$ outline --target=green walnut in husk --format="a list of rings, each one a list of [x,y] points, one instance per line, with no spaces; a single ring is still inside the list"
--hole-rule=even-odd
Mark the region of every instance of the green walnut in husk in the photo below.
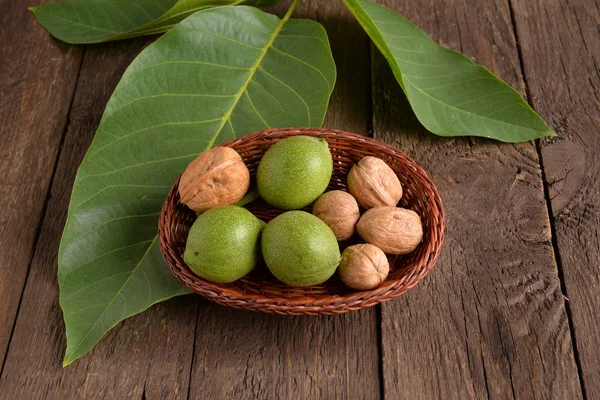
[[[263,257],[269,269],[277,279],[291,286],[307,286],[321,284],[330,278],[335,272],[340,260],[340,253],[336,237],[326,224],[315,216],[303,211],[290,211],[280,215],[267,224],[263,232],[261,245]]]
[[[247,274],[256,266],[260,259],[260,239],[263,223],[246,209],[236,206],[221,206],[209,210],[201,214],[194,223],[189,233],[183,258],[186,263],[195,274],[206,280],[219,283],[228,283],[239,279]]]
[[[276,143],[264,154],[257,171],[257,186],[261,196],[266,202],[275,207],[286,210],[301,209],[314,201],[326,190],[331,178],[333,167],[333,162],[327,141],[309,136],[294,136]]]

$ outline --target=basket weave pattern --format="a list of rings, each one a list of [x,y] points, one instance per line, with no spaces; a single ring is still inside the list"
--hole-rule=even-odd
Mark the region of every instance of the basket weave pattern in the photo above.
[[[222,144],[233,148],[239,153],[249,169],[252,177],[251,189],[255,187],[254,177],[262,155],[277,141],[296,135],[309,135],[327,140],[334,160],[333,174],[328,190],[346,190],[346,177],[352,165],[365,156],[374,156],[383,159],[395,172],[401,181],[404,193],[399,206],[411,209],[418,213],[422,219],[424,235],[423,241],[415,251],[405,256],[388,256],[390,263],[390,272],[386,280],[376,289],[365,291],[356,291],[345,286],[336,275],[324,284],[307,287],[291,287],[277,281],[262,264],[246,277],[229,284],[213,283],[202,279],[193,274],[182,258],[188,233],[196,217],[195,213],[179,202],[178,181],[173,186],[163,206],[159,222],[159,240],[164,259],[174,275],[190,289],[217,303],[235,308],[289,315],[317,315],[342,313],[367,307],[395,298],[417,284],[434,266],[442,246],[446,221],[444,208],[436,188],[421,167],[405,154],[391,146],[373,139],[337,130],[297,128],[263,130]],[[274,209],[260,199],[246,206],[255,215],[266,223],[284,211]],[[363,241],[357,235],[349,240],[340,244],[341,248]]]

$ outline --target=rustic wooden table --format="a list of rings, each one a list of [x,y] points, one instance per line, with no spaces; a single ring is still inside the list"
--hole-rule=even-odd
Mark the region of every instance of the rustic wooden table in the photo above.
[[[339,0],[305,0],[294,15],[316,19],[327,27],[339,73],[325,125],[376,137],[404,150],[426,169],[439,188],[449,215],[446,244],[437,266],[423,282],[401,298],[376,307],[339,316],[292,318],[224,309],[192,294],[165,302],[117,326],[90,353],[63,370],[61,364],[66,342],[58,297],[56,256],[75,172],[93,136],[108,99],[127,65],[154,37],[101,45],[73,46],[51,39],[25,8],[37,0],[0,0],[0,331],[0,399],[90,398],[139,399],[307,398],[387,399],[548,398],[559,399],[600,398],[600,205],[600,1],[591,0],[380,0],[410,19],[441,43],[464,52],[502,77],[519,90],[558,133],[558,138],[516,145],[469,138],[443,139],[426,133],[417,122],[384,60]],[[279,14],[287,3],[275,8]]]

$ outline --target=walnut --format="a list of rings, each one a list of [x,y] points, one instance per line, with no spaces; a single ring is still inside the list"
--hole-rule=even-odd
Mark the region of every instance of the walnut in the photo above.
[[[313,206],[312,213],[326,223],[335,235],[338,241],[349,239],[355,233],[355,226],[360,217],[360,213],[358,205],[354,197],[348,193],[340,190],[333,190],[325,193],[318,198]]]
[[[423,235],[423,230],[420,217],[417,213],[411,210],[401,208],[385,206],[370,209],[363,214],[357,225],[357,230],[359,234],[365,241],[378,247],[388,254],[406,254],[411,252],[418,246],[422,239]]]
[[[180,201],[195,211],[204,211],[217,206],[235,204],[244,196],[250,186],[250,173],[239,154],[234,150],[228,147],[215,147],[204,152],[191,162],[182,175],[179,184]]]
[[[382,206],[394,206],[398,203],[402,196],[403,192],[401,184],[398,178],[394,172],[383,160],[371,156],[367,156],[360,160],[359,163],[353,166],[348,176],[347,181],[349,191],[357,200],[360,205],[366,209]]]
[[[357,244],[346,248],[342,253],[341,260],[338,270],[339,276],[346,285],[352,288],[360,290],[367,290],[372,289],[380,285],[386,278],[389,272],[389,263],[385,254],[382,250],[375,246],[370,244]]]

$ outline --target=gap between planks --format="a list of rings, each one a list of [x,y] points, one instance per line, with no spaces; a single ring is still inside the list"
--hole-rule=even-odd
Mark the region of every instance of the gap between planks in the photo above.
[[[36,252],[42,226],[46,216],[47,207],[49,202],[61,152],[62,152],[65,139],[71,119],[71,113],[74,100],[77,89],[86,52],[87,46],[83,46],[82,54],[81,54],[73,88],[66,115],[67,117],[62,132],[57,150],[55,156],[53,164],[51,177],[48,182],[45,199],[42,207],[42,211],[39,218],[36,229],[33,244],[29,258],[26,272],[13,322],[2,364],[0,366],[0,380],[1,380],[7,360],[21,306],[25,290],[29,277],[34,256]]]
[[[562,261],[558,244],[557,237],[555,219],[552,206],[552,201],[549,191],[549,185],[544,165],[540,139],[536,139],[535,143],[543,185],[543,189],[551,231],[551,241],[557,268],[561,291],[565,299],[565,309],[567,316],[576,367],[583,398],[584,400],[588,398],[586,392],[585,384],[583,378],[582,368],[572,314],[565,282]],[[535,109],[527,75],[525,70],[523,54],[520,39],[517,28],[517,24],[513,4],[513,0],[507,0],[518,56],[522,76],[526,94],[526,100],[534,110]]]
[[[514,339],[512,339],[512,331],[507,332],[511,334],[509,335],[505,332],[503,333],[499,326],[497,332],[493,330],[488,327],[487,334],[488,332],[488,336],[486,339],[486,344],[488,345],[496,343],[501,345],[499,349],[503,351],[502,358],[508,362],[507,366],[508,370],[503,373],[504,376],[511,376],[511,383],[513,394],[514,396],[515,392],[514,382],[512,382],[512,374],[518,374],[518,369],[513,370],[515,366],[523,370],[525,365],[524,362],[528,360],[527,356],[517,357],[514,366],[512,360],[515,354],[513,353],[507,353],[507,346],[509,351],[511,348],[514,352]],[[530,156],[536,156],[531,158],[531,162],[532,160],[531,167],[531,171],[529,172],[533,180],[537,174],[538,175],[540,177],[539,184],[539,193],[541,201],[547,201],[547,200],[543,192],[542,187],[545,182],[542,182],[541,171],[538,170],[536,175],[534,168],[536,169],[540,168],[541,161],[537,155],[537,151],[532,142],[531,145],[531,152]],[[518,49],[514,49],[515,53],[514,58],[515,63],[513,68],[517,74],[512,78],[518,80],[519,77],[517,75],[518,73],[523,71],[522,59],[517,53],[516,55]],[[555,249],[550,250],[552,233],[547,225],[548,238],[547,243],[547,252],[548,260],[555,257],[554,255]],[[483,394],[483,396],[494,397],[494,393],[492,391],[492,385],[488,390],[487,384],[490,376],[484,376],[484,380],[486,386],[484,391],[480,389],[479,394]],[[510,17],[505,20],[512,26],[506,26],[507,32],[514,31],[516,28],[514,23]],[[527,379],[524,380],[522,376],[518,379],[522,385],[521,389],[530,389],[527,387]],[[496,317],[496,315],[487,316],[487,320],[488,319],[496,325],[500,322]],[[579,383],[576,378],[572,380],[573,384],[568,386],[569,388],[574,389],[578,386],[581,391]],[[543,214],[547,214],[548,210],[547,209],[547,205],[540,205],[540,211],[543,210]],[[561,303],[562,301],[563,290],[559,286],[558,289],[555,293],[561,297]],[[469,357],[468,351],[469,353],[469,346],[467,345],[467,358],[464,362],[470,362],[474,361]],[[496,372],[496,389],[500,388],[503,386],[498,384],[499,375]],[[458,44],[462,45],[463,44],[460,40],[461,30],[459,26],[457,26],[459,42]],[[536,336],[528,340],[534,340],[540,342],[535,331],[531,334]],[[523,85],[523,89],[525,89],[525,82],[526,78],[522,73],[521,77]],[[572,372],[574,378],[575,374],[576,366],[573,359]],[[561,285],[561,280],[558,276],[555,281],[557,286]],[[467,138],[469,144],[472,146],[480,141],[474,141],[474,142]],[[569,321],[565,310],[565,317],[563,321],[567,325]],[[532,353],[531,355],[532,359],[538,360],[537,354]],[[569,347],[571,351],[575,352],[574,346],[572,342]],[[493,361],[493,359],[489,357],[490,356],[489,351],[491,349],[484,349],[488,351],[487,357],[488,357],[488,363],[490,359]],[[484,369],[484,375],[485,375],[485,369],[487,363],[482,361],[482,366]],[[571,332],[567,333],[565,328],[566,337],[571,338]],[[543,365],[544,359],[540,354],[539,360]],[[457,43],[456,42],[449,44],[453,47],[457,47]],[[390,376],[388,376],[388,384],[389,386],[391,381]],[[538,325],[543,322],[538,318],[537,323]],[[524,341],[520,340],[522,341],[518,341],[518,345],[522,345]],[[435,2],[429,2],[428,5],[435,5]],[[477,297],[477,290],[474,289],[473,292]],[[499,21],[500,26],[504,25],[503,21]],[[479,328],[481,332],[481,321],[479,321]],[[437,14],[436,17],[436,26],[440,24],[437,21]],[[496,43],[492,39],[492,44],[496,46]],[[508,338],[508,342],[505,345],[504,341]],[[511,388],[508,388],[508,394],[510,394]],[[514,72],[509,69],[508,68],[507,72]],[[455,36],[451,36],[451,40],[456,37]],[[438,384],[438,392],[441,390]],[[471,364],[469,364],[469,371],[471,368]],[[492,46],[491,49],[495,49],[497,48]],[[433,8],[435,14],[436,7]],[[549,274],[546,278],[551,278]],[[384,306],[384,310],[389,313]],[[389,345],[385,349],[390,349]],[[387,366],[390,367],[389,360]],[[541,212],[538,216],[542,217]],[[454,9],[454,13],[456,14],[456,9]],[[502,313],[500,313],[499,316],[502,317]],[[499,57],[495,59],[499,61]],[[516,65],[517,61],[519,64],[518,66]],[[558,272],[554,272],[554,274],[558,274]],[[441,44],[447,44],[443,43],[443,39]],[[501,303],[498,299],[499,305]],[[467,338],[469,336],[467,331]],[[483,333],[480,332],[482,337]],[[519,392],[517,389],[517,395]],[[399,11],[404,11],[403,9]],[[436,390],[434,388],[432,391]],[[498,296],[498,293],[495,294]],[[508,43],[504,43],[505,45]],[[516,173],[520,173],[520,171]],[[492,380],[494,379],[492,376]],[[394,391],[392,390],[390,393]],[[464,310],[464,303],[463,308]],[[395,10],[398,11],[398,9]],[[516,37],[515,40],[516,43]],[[498,68],[498,66],[495,67]],[[385,115],[382,116],[385,117]],[[534,158],[537,157],[537,159]],[[462,296],[462,290],[461,293]],[[550,312],[550,310],[547,311]],[[564,387],[567,388],[567,386]]]

